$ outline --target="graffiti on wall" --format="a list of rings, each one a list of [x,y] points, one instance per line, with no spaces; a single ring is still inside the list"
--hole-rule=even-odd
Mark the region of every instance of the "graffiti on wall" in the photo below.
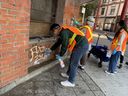
[[[33,64],[31,63],[35,64],[33,65],[40,64],[40,61],[43,60],[47,59],[50,55],[51,51],[50,53],[50,49],[45,47],[46,46],[40,45],[35,45],[37,46],[33,46],[30,50],[30,63]]]

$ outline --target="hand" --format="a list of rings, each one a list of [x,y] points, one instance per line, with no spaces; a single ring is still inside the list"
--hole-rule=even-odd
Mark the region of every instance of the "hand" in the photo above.
[[[51,54],[52,50],[50,48],[46,48],[45,51],[46,54]]]
[[[64,68],[65,66],[65,65],[63,61],[61,56],[57,54],[56,57],[57,60],[59,60],[61,68]]]
[[[115,55],[117,51],[116,50],[115,48],[112,53],[112,55]]]
[[[47,48],[46,48],[44,52],[44,57],[46,57],[46,58],[50,56],[52,51],[51,49]]]
[[[103,34],[106,36],[108,36],[108,33],[106,32]]]
[[[61,56],[57,54],[56,57],[57,60],[61,60],[63,58]]]

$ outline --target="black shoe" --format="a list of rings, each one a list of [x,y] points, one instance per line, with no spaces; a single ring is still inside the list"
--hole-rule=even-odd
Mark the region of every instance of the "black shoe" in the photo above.
[[[121,63],[118,67],[120,70],[122,68],[122,64]]]
[[[100,68],[102,67],[102,63],[99,62],[98,65],[99,69]]]
[[[124,63],[127,65],[128,65],[128,62]]]

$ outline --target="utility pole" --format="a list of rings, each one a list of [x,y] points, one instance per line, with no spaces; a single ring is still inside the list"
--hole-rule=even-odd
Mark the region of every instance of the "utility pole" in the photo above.
[[[121,15],[120,21],[121,20],[125,20],[125,16],[127,12],[128,6],[128,0],[125,0],[123,8]]]
[[[96,29],[97,22],[99,17],[101,4],[102,4],[102,0],[99,0],[98,5],[98,7],[96,13],[95,21],[94,30]]]

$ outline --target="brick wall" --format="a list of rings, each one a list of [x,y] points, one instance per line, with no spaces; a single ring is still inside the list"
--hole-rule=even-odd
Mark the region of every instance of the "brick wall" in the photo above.
[[[79,17],[80,5],[80,1],[78,0],[66,0],[64,12],[64,16],[63,23],[69,25],[70,25],[70,22],[72,21],[70,21],[73,16],[75,16],[76,19],[80,18]]]
[[[28,52],[27,50],[29,46],[28,47],[29,32],[30,14],[30,0],[0,0],[0,88],[10,83],[14,80],[23,76],[27,74],[28,64]]]

